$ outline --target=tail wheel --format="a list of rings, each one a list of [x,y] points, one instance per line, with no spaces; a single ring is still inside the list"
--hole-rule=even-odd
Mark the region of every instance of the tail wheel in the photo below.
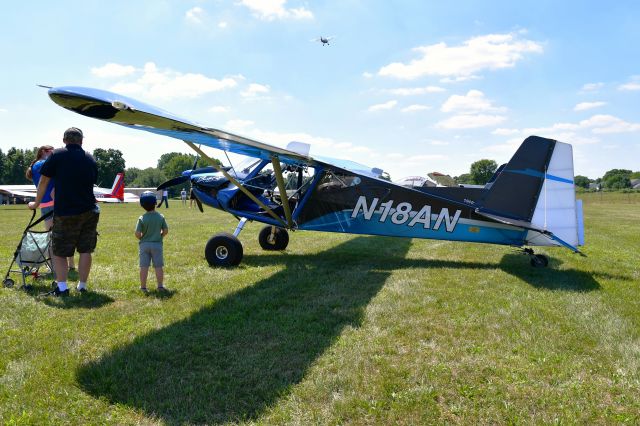
[[[289,241],[289,237],[288,233],[285,229],[273,226],[266,226],[260,231],[259,236],[259,243],[261,247],[265,250],[273,251],[284,250],[288,245]]]
[[[234,235],[226,233],[219,233],[210,238],[205,247],[205,257],[210,266],[224,267],[229,266],[235,266],[239,264],[243,256],[243,248],[241,242]]]
[[[548,258],[544,255],[540,254],[536,254],[532,256],[531,255],[530,262],[531,266],[538,268],[547,267],[548,265]]]

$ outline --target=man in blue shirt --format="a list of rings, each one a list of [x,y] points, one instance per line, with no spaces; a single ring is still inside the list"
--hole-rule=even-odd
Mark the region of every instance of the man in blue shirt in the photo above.
[[[57,296],[68,296],[66,257],[73,256],[76,249],[79,253],[78,272],[79,276],[78,291],[85,292],[92,261],[92,253],[95,249],[97,241],[97,226],[99,218],[99,211],[93,192],[93,187],[97,179],[97,166],[93,157],[82,149],[83,134],[80,129],[73,127],[66,130],[63,137],[64,148],[56,149],[43,165],[41,169],[41,176],[35,201],[28,204],[30,209],[36,209],[43,200],[49,180],[54,179],[55,200],[54,207],[54,218],[52,232],[52,246],[55,271],[58,284],[53,293]]]

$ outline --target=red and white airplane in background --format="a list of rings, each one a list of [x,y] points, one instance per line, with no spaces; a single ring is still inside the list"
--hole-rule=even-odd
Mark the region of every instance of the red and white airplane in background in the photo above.
[[[124,173],[121,172],[116,175],[113,185],[110,189],[94,186],[94,196],[98,202],[117,203],[139,202],[139,197],[132,193],[125,192],[124,179]],[[35,198],[37,189],[34,185],[30,184],[28,185],[0,185],[0,194],[9,197]]]
[[[98,187],[94,187],[94,195],[98,202],[117,203],[126,202],[124,203],[133,202],[139,202],[139,196],[132,193],[125,192],[124,173],[121,172],[117,174],[111,189],[102,188]]]

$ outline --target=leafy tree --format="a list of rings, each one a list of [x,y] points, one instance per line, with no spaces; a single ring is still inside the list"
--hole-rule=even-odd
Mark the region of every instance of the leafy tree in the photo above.
[[[630,181],[630,177],[633,171],[624,169],[613,169],[606,172],[602,179],[603,187],[609,189],[619,189],[628,188],[631,186]]]
[[[628,177],[622,174],[617,174],[609,177],[604,181],[604,187],[610,189],[623,189],[631,187],[630,180]]]
[[[12,147],[8,151],[5,158],[2,172],[3,178],[5,184],[28,184],[32,182],[25,176],[26,170],[33,160],[35,156],[34,150],[23,150]]]
[[[635,171],[637,172],[633,172],[630,176],[630,179],[640,179],[640,171]]]
[[[168,153],[162,154],[158,160],[157,167],[158,169],[163,170],[168,162],[174,157],[183,155],[185,155],[177,152],[170,152],[172,153]]]
[[[458,184],[473,184],[473,181],[471,175],[467,173],[465,173],[458,176],[454,177],[454,181]]]
[[[192,169],[195,160],[195,156],[188,154],[179,154],[181,155],[174,156],[166,163],[162,169],[161,169],[166,176],[170,178],[180,176],[183,171]]]
[[[5,175],[7,167],[7,157],[5,153],[0,149],[0,184],[5,184]]]
[[[470,172],[469,174],[474,184],[482,185],[486,184],[493,175],[497,169],[497,163],[493,160],[482,159],[473,163],[470,168]]]
[[[125,169],[125,161],[122,152],[116,149],[111,149],[105,150],[101,148],[96,148],[93,152],[93,157],[95,158],[98,168],[98,185],[103,186],[110,186],[114,180],[117,173],[123,172]]]
[[[576,186],[588,189],[591,182],[591,180],[584,176],[578,175],[574,177],[574,182]]]
[[[162,171],[155,168],[150,167],[139,171],[135,179],[132,183],[132,187],[156,187],[167,180],[166,176]]]
[[[125,186],[132,186],[133,181],[134,182],[138,175],[141,170],[141,169],[133,167],[125,169]]]

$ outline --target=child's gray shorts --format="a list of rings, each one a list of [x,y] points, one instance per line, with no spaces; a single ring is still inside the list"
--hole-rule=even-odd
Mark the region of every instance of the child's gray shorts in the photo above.
[[[152,260],[155,268],[164,266],[163,257],[163,242],[140,242],[139,245],[139,263],[140,267],[149,267]]]

